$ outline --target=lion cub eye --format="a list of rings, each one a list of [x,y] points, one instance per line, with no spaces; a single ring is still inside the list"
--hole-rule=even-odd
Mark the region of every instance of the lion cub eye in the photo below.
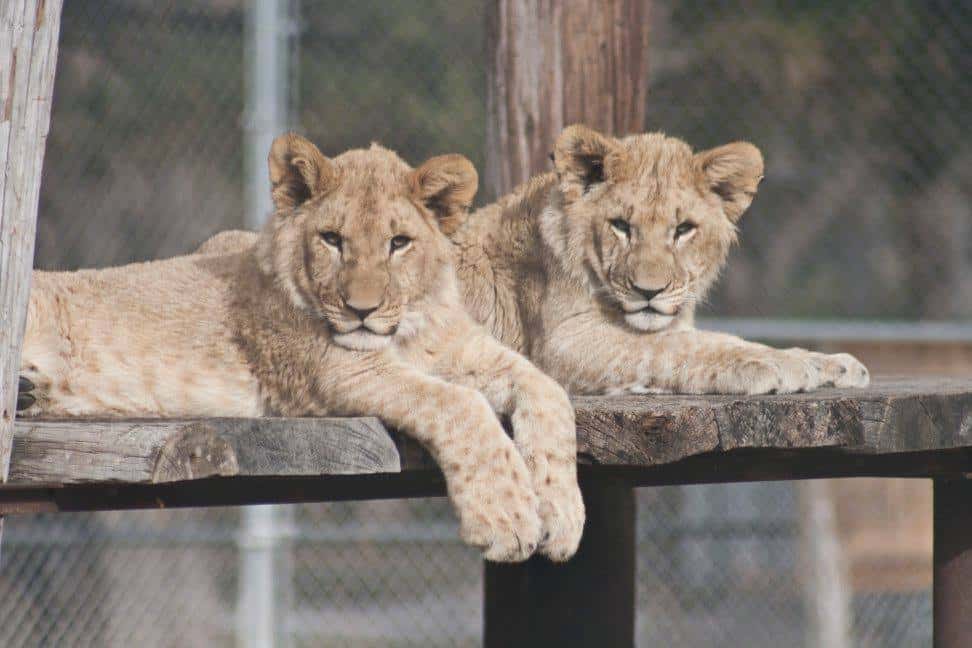
[[[339,250],[341,249],[342,243],[342,237],[337,233],[332,231],[320,232],[320,237],[326,244]]]
[[[408,246],[412,241],[412,239],[406,236],[402,235],[397,235],[391,239],[390,244],[391,253],[402,249]]]
[[[675,229],[675,238],[676,240],[689,233],[697,228],[696,224],[690,221],[684,221],[678,225]]]
[[[609,223],[613,229],[626,237],[630,237],[631,229],[630,224],[626,221],[620,218],[616,218],[609,221]]]

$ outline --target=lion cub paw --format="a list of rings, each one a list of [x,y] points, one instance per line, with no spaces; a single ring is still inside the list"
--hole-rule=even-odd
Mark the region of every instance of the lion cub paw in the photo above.
[[[543,533],[540,546],[540,552],[552,560],[558,562],[566,561],[576,553],[582,536],[585,518],[585,509],[574,466],[566,466],[556,469],[548,465],[546,472],[536,489],[540,503],[539,510]]]
[[[539,502],[539,512],[542,528],[540,552],[555,561],[566,561],[576,552],[583,530],[585,515],[584,505],[577,479],[575,438],[576,430],[572,407],[564,394],[562,403],[552,399],[556,403],[544,408],[523,408],[513,414],[512,421],[516,444],[530,474]]]
[[[501,470],[487,471],[478,466],[473,474],[464,478],[460,476],[459,481],[468,484],[468,488],[457,489],[454,498],[460,520],[460,534],[465,542],[483,549],[485,558],[495,562],[513,562],[525,560],[533,554],[541,540],[541,523],[538,513],[538,499],[530,487],[529,477],[525,466],[519,456],[515,456],[515,460]]]
[[[809,352],[820,373],[821,379],[821,386],[841,388],[858,388],[867,387],[869,383],[869,373],[866,367],[852,355],[846,353],[828,354]]]
[[[782,352],[764,357],[754,357],[741,360],[727,376],[732,382],[725,391],[729,393],[735,392],[752,395],[763,394],[786,394],[804,391],[816,387],[819,381],[819,373],[810,362],[790,352]]]
[[[43,376],[36,372],[30,372],[26,375],[22,373],[19,377],[16,405],[16,417],[27,417],[36,416],[41,413],[41,405],[49,400],[49,381]]]
[[[28,409],[36,403],[36,397],[31,393],[35,388],[33,382],[21,375],[18,381],[18,391],[16,405],[16,411],[20,412]]]

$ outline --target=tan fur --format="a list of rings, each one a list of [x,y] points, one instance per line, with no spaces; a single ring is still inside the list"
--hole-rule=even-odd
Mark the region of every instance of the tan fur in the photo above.
[[[434,158],[414,171],[391,151],[375,146],[328,159],[305,139],[288,134],[274,142],[269,163],[276,212],[254,245],[242,246],[245,236],[223,235],[197,255],[103,270],[68,273],[35,272],[21,372],[37,386],[28,415],[118,415],[133,416],[374,415],[425,444],[441,467],[460,519],[462,537],[494,560],[524,560],[538,547],[551,558],[563,561],[576,551],[585,517],[576,479],[574,413],[564,390],[522,357],[497,342],[463,310],[455,278],[453,247],[440,228],[451,230],[476,192],[474,167],[460,155]],[[511,417],[514,440],[505,434],[496,413]]]
[[[694,154],[685,142],[656,133],[613,139],[583,126],[565,128],[554,149],[555,172],[537,176],[496,203],[476,211],[452,237],[459,254],[458,274],[466,307],[493,335],[525,355],[574,393],[787,393],[832,385],[840,387],[867,386],[869,377],[865,366],[847,354],[826,355],[799,349],[776,349],[728,335],[694,329],[694,308],[716,279],[736,238],[736,224],[752,201],[763,174],[763,158],[755,146],[741,141]],[[223,233],[226,250],[252,246],[255,234]],[[678,223],[691,220],[698,228],[676,241],[674,234]],[[631,237],[624,237],[610,222],[620,217],[630,225]],[[649,302],[655,313],[642,310],[650,304],[635,287],[662,291]]]
[[[756,393],[801,391],[827,385],[864,386],[868,381],[867,369],[848,354],[824,355],[797,349],[779,350],[723,334],[695,330],[693,324],[695,305],[714,282],[736,237],[735,224],[752,201],[763,174],[763,158],[754,145],[739,142],[694,154],[685,142],[656,133],[615,139],[578,125],[563,131],[554,150],[555,172],[536,177],[501,200],[472,214],[464,227],[452,237],[460,252],[458,271],[467,307],[494,335],[525,354],[574,393],[661,392],[704,393]],[[687,220],[698,226],[676,239],[676,227]],[[617,218],[627,223],[628,235],[611,224]],[[637,289],[660,291],[649,299]]]

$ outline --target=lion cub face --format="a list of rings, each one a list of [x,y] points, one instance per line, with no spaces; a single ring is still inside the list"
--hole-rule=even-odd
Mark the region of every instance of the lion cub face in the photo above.
[[[620,139],[611,138],[579,125],[566,128],[557,141],[554,157],[563,203],[563,221],[543,226],[556,251],[569,270],[585,275],[595,284],[595,293],[605,308],[616,311],[631,328],[654,332],[669,326],[682,309],[690,308],[710,287],[724,263],[731,243],[735,240],[736,223],[751,202],[763,173],[763,159],[757,148],[747,143],[735,143],[694,154],[685,142],[659,134],[636,135]]]
[[[335,343],[356,350],[372,350],[387,345],[393,336],[413,333],[423,320],[417,308],[426,300],[444,296],[454,289],[450,248],[446,234],[454,230],[474,196],[479,181],[472,163],[459,155],[436,156],[414,170],[392,152],[373,144],[369,150],[353,150],[328,160],[312,143],[292,133],[275,139],[269,158],[272,193],[276,211],[257,248],[263,268],[285,289],[294,305],[324,319],[332,330]]]

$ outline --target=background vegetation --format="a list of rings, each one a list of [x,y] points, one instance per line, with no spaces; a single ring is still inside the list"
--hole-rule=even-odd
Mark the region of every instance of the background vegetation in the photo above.
[[[972,146],[970,142],[970,10],[966,2],[747,0],[684,3],[660,0],[653,4],[647,129],[668,131],[699,148],[745,137],[763,148],[768,173],[752,211],[743,219],[741,242],[711,303],[710,314],[821,317],[964,318],[972,315]],[[111,264],[182,253],[211,233],[242,222],[243,14],[239,3],[228,0],[165,2],[67,2],[41,210],[37,266],[52,269]],[[482,4],[469,0],[398,3],[365,0],[353,3],[301,3],[295,125],[331,153],[379,140],[415,162],[434,153],[461,151],[481,167],[483,159],[485,76]]]

